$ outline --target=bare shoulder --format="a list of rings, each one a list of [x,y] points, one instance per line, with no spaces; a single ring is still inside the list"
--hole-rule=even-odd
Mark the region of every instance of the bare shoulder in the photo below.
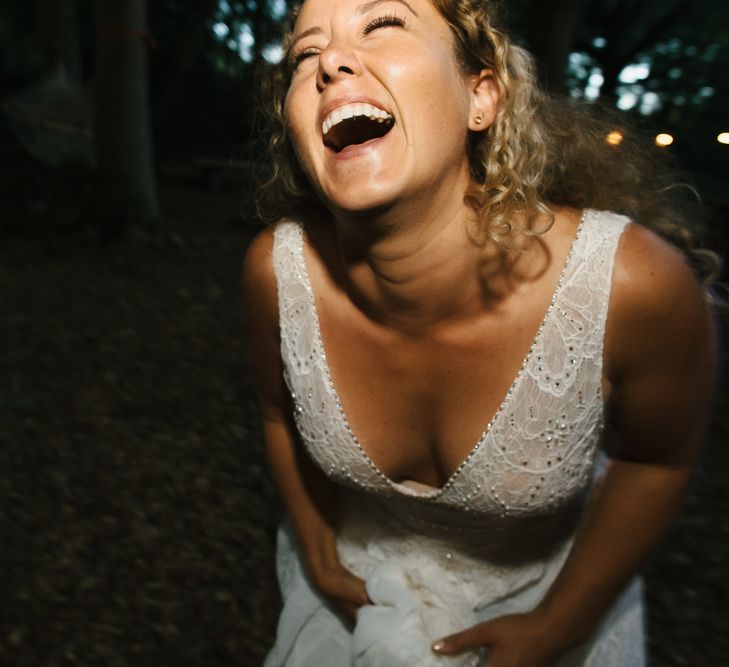
[[[282,377],[282,363],[280,355],[280,338],[278,316],[277,286],[273,265],[274,228],[266,228],[251,241],[244,258],[242,270],[242,284],[245,307],[245,325],[248,356],[254,373],[262,415],[265,422],[277,423],[285,421],[286,398]]]
[[[274,227],[266,227],[255,236],[248,246],[243,260],[242,275],[244,290],[250,287],[262,287],[262,283],[268,283],[275,282],[272,258],[274,239]]]
[[[245,254],[242,267],[242,285],[247,313],[267,314],[274,314],[276,310],[276,283],[273,264],[274,227],[267,227],[256,235],[249,245]]]
[[[621,446],[616,454],[634,461],[655,462],[683,466],[692,466],[701,448],[716,375],[716,348],[714,323],[702,290],[684,256],[675,248],[644,227],[630,223],[625,229],[616,256],[605,336],[604,371],[610,393],[611,415],[620,437]]]
[[[703,292],[685,256],[675,247],[647,228],[634,223],[627,225],[621,238],[615,260],[611,305],[614,316],[628,315],[641,321],[655,318],[667,322],[678,318],[695,322],[702,320],[707,313]]]
[[[668,357],[678,354],[687,362],[706,352],[713,344],[713,323],[703,292],[686,258],[679,250],[647,228],[637,224],[628,224],[622,236],[616,254],[606,333],[606,354],[607,370],[610,375],[617,376],[645,363],[668,363]]]

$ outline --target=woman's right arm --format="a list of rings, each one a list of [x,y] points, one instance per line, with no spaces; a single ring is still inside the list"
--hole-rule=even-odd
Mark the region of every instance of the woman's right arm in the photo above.
[[[348,571],[340,562],[336,547],[336,489],[304,451],[293,422],[291,401],[284,381],[281,357],[276,283],[272,264],[273,229],[266,229],[253,240],[245,256],[242,280],[245,303],[248,351],[257,387],[266,448],[272,471],[283,503],[298,539],[304,563],[313,585],[353,622],[357,608],[368,603],[364,582]]]

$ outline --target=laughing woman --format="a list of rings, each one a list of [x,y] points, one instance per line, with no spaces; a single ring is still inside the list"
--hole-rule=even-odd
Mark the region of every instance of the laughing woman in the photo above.
[[[288,518],[279,534],[277,564],[284,605],[267,667],[385,667],[486,664],[490,667],[636,667],[645,664],[641,591],[635,574],[675,517],[700,448],[713,379],[714,331],[702,291],[683,255],[648,228],[670,228],[672,212],[651,195],[650,159],[627,145],[608,147],[598,123],[543,100],[532,81],[529,57],[495,28],[492,4],[477,0],[305,0],[287,38],[287,57],[273,83],[271,146],[275,170],[263,196],[281,220],[254,240],[245,259],[243,281],[267,450]],[[606,424],[615,435],[604,448]],[[632,213],[636,220],[599,209]]]

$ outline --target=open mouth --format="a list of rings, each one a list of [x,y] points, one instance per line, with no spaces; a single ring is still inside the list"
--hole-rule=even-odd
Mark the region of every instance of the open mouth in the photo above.
[[[363,103],[357,103],[337,109],[327,116],[322,125],[324,145],[338,153],[350,146],[362,144],[384,136],[394,127],[394,117],[387,112],[372,105]]]

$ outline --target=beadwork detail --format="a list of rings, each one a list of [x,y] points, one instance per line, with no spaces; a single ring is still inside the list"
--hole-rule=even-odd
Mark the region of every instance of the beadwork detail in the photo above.
[[[331,478],[345,485],[385,496],[409,497],[426,504],[445,506],[470,513],[503,516],[553,511],[577,496],[590,484],[595,453],[603,425],[602,348],[615,249],[627,219],[610,213],[586,210],[562,270],[559,282],[527,355],[496,413],[492,416],[475,446],[442,487],[431,491],[418,491],[388,479],[371,459],[350,426],[330,374],[320,330],[315,301],[305,265],[303,228],[291,220],[279,223],[275,231],[274,266],[278,285],[282,356],[285,378],[293,399],[295,420],[309,454]]]

